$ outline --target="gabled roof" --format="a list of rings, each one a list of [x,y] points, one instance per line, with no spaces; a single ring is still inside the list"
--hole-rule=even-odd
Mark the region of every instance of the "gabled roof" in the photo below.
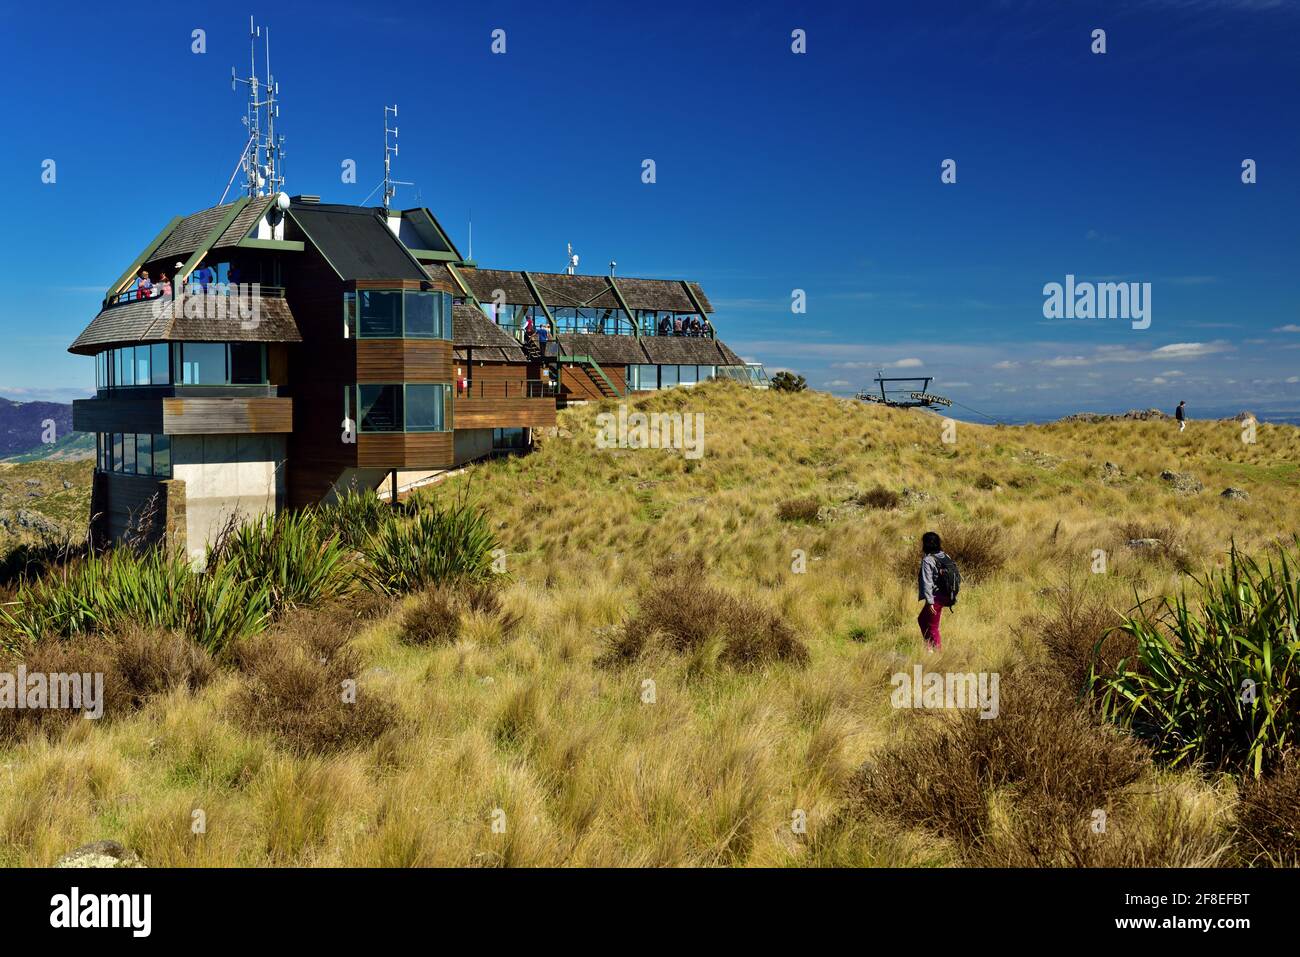
[[[450,260],[459,261],[463,258],[448,234],[431,211],[424,206],[400,211],[402,234],[399,238],[418,256],[422,253],[427,253]],[[408,239],[408,231],[415,235]]]
[[[527,358],[518,342],[483,314],[478,307],[467,304],[456,304],[453,309],[453,343],[457,353],[463,353],[466,348],[471,349],[473,358],[517,362],[526,362]]]
[[[662,364],[667,365],[743,365],[743,360],[721,341],[704,337],[647,336],[639,338],[623,335],[560,334],[557,338],[563,355],[589,355],[602,365]]]
[[[607,276],[528,272],[548,306],[562,307],[621,308]],[[698,311],[681,281],[616,277],[614,282],[631,309],[659,310],[689,313]],[[483,301],[493,301],[497,289],[502,291],[506,303],[536,305],[538,301],[530,289],[522,271],[481,268],[463,268],[458,271],[476,297]],[[712,313],[714,309],[698,283],[688,282],[688,286],[706,313]]]
[[[294,204],[287,214],[301,229],[308,239],[322,254],[343,280],[370,279],[399,280],[404,279],[422,280],[427,278],[427,273],[382,220],[383,209],[376,208],[320,204]]]
[[[256,326],[233,317],[222,319],[173,315],[172,301],[161,297],[117,305],[103,309],[67,350],[75,354],[91,355],[114,346],[173,341],[248,342],[302,342],[301,334],[286,301],[277,297],[262,297],[258,302],[258,317]]]
[[[161,260],[186,259],[203,247],[209,235],[238,203],[215,206],[184,217],[176,224],[153,252],[148,255],[147,261],[154,262]],[[213,242],[206,243],[207,249],[234,246],[247,235],[264,214],[274,197],[268,196],[249,201]]]

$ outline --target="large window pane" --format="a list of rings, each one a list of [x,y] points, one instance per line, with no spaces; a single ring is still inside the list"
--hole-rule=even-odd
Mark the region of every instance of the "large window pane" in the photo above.
[[[137,346],[134,350],[135,374],[135,383],[142,386],[149,385],[151,381],[150,368],[150,346]]]
[[[169,346],[164,343],[151,345],[151,381],[153,385],[165,385],[170,383],[170,369]]]
[[[401,320],[402,292],[396,291],[361,290],[357,294],[359,310],[359,336],[363,338],[401,338]]]
[[[265,345],[257,343],[231,343],[230,348],[230,372],[232,384],[265,384],[264,364]]]
[[[697,383],[696,373],[696,367],[692,365],[688,366],[678,366],[678,373],[679,383],[683,385],[693,385]]]
[[[226,345],[221,343],[184,343],[182,353],[182,385],[221,385],[227,383],[226,370]]]
[[[153,453],[153,472],[155,476],[170,477],[172,473],[172,468],[170,448],[170,436],[159,434],[152,437]]]
[[[137,434],[136,439],[136,455],[137,473],[144,475],[152,474],[153,467],[152,458],[152,436],[148,434]]]
[[[444,429],[444,386],[427,384],[411,384],[406,386],[406,411],[405,418],[407,431],[416,432],[441,431]]]
[[[678,367],[674,365],[664,365],[660,367],[660,388],[669,388],[678,384]]]
[[[131,433],[127,433],[122,436],[123,440],[122,447],[122,459],[123,463],[122,470],[125,473],[132,474],[136,473],[135,435]]]
[[[113,433],[112,446],[112,470],[120,473],[123,469],[123,433]]]
[[[397,385],[362,385],[358,387],[360,430],[366,432],[386,432],[403,431],[402,403],[401,399],[402,387]]]
[[[134,374],[134,350],[130,348],[116,350],[119,372],[117,384],[124,387],[135,385]]]
[[[405,337],[410,338],[435,338],[440,337],[439,321],[439,304],[442,294],[430,292],[405,292]]]

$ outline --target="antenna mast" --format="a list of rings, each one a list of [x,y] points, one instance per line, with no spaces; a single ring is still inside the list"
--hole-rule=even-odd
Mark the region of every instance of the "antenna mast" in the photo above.
[[[265,40],[265,79],[258,79],[256,60],[257,41],[263,34],[250,15],[250,72],[247,78],[238,78],[232,66],[231,85],[234,91],[237,83],[245,83],[249,89],[249,100],[243,121],[250,134],[240,162],[246,177],[245,189],[250,197],[259,197],[281,192],[284,186],[283,163],[284,153],[283,148],[284,136],[275,134],[275,121],[279,117],[278,84],[271,73],[269,28]]]
[[[398,156],[398,129],[396,125],[390,130],[387,125],[388,115],[391,112],[395,121],[398,114],[398,107],[395,103],[392,107],[384,106],[384,166],[383,205],[386,210],[390,207],[390,203],[395,194],[397,185],[415,185],[411,182],[392,180],[391,175],[391,159]],[[389,134],[392,134],[392,144],[389,143]]]

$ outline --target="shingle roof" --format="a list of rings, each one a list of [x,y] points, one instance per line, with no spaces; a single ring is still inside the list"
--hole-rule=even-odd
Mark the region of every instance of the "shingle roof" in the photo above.
[[[289,214],[344,280],[363,279],[425,279],[428,275],[381,219],[376,209],[364,207],[301,204],[290,207]]]
[[[576,275],[529,272],[549,307],[586,307],[619,308],[607,276]],[[616,277],[616,285],[631,309],[660,310],[691,313],[697,310],[679,281]],[[461,269],[461,274],[476,297],[485,301],[494,299],[496,290],[502,290],[506,304],[538,304],[521,272],[481,268]],[[700,286],[692,282],[690,286],[706,313],[713,313],[713,307]]]
[[[209,234],[233,208],[233,203],[213,207],[188,215],[175,226],[149,258],[150,263],[161,260],[186,259],[199,249]],[[214,242],[212,248],[235,245],[244,238],[265,212],[274,197],[262,197],[250,201]]]
[[[237,314],[222,318],[174,316],[172,300],[160,298],[136,301],[103,309],[67,350],[75,354],[92,355],[110,346],[169,341],[299,342],[303,340],[287,303],[283,298],[263,297],[258,302],[256,325],[252,319],[241,321]]]
[[[524,362],[528,359],[517,341],[488,318],[476,306],[458,303],[453,310],[453,342],[458,353],[463,353],[464,348],[471,348],[475,358],[489,358],[504,361]]]
[[[689,337],[649,336],[638,339],[632,336],[606,335],[561,334],[557,336],[563,355],[591,355],[598,363],[616,365],[651,364],[680,365],[741,365],[744,361],[720,340]]]

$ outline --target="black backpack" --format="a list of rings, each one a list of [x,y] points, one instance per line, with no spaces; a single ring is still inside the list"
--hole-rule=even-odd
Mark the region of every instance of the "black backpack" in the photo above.
[[[961,576],[956,564],[950,557],[945,554],[936,555],[937,573],[935,583],[936,594],[942,597],[944,605],[951,607],[957,603],[961,584]]]

